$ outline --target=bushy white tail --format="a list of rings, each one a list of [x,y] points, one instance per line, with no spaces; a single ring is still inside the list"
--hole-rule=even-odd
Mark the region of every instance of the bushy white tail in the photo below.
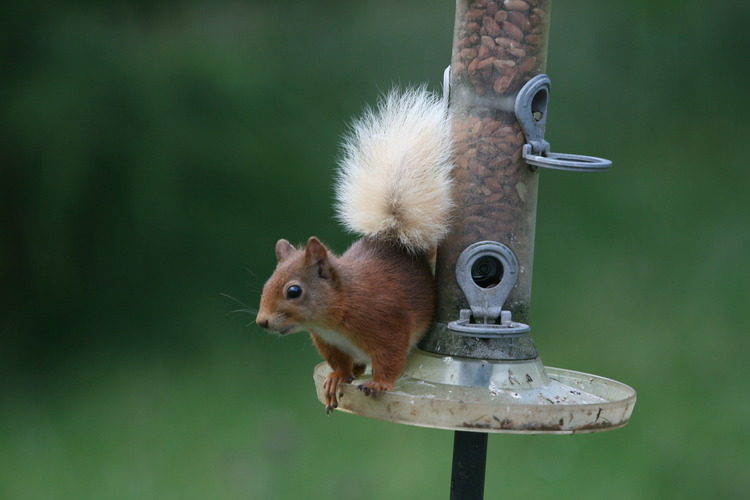
[[[393,90],[380,100],[377,110],[367,109],[362,117],[354,121],[343,143],[343,155],[340,161],[336,189],[338,217],[349,230],[374,238],[397,241],[411,252],[422,252],[434,249],[447,232],[452,203],[451,198],[452,141],[447,111],[441,99],[421,87],[403,91]]]

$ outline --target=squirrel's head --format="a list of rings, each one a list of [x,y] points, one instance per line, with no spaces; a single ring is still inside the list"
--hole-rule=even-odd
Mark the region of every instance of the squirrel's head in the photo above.
[[[305,248],[301,250],[296,248],[284,239],[278,241],[275,248],[277,263],[276,269],[264,286],[256,322],[259,326],[282,335],[302,331],[309,325],[317,322],[326,311],[331,300],[336,276],[331,262],[332,256],[326,247],[315,237],[310,237]]]

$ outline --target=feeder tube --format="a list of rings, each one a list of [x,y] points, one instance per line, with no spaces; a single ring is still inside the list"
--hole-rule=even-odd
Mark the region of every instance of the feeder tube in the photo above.
[[[508,359],[491,355],[491,343],[483,342],[484,349],[477,353],[477,342],[446,331],[446,325],[459,317],[460,309],[468,309],[468,303],[456,281],[456,261],[463,250],[479,241],[497,241],[509,247],[516,257],[519,265],[517,280],[502,309],[510,310],[514,321],[529,323],[538,176],[538,170],[531,169],[521,157],[526,139],[514,112],[515,96],[525,83],[545,70],[550,7],[550,0],[458,0],[457,5],[450,75],[449,100],[455,144],[454,195],[456,209],[450,234],[438,250],[436,268],[438,295],[436,321],[419,346],[423,350],[447,356],[494,359]]]

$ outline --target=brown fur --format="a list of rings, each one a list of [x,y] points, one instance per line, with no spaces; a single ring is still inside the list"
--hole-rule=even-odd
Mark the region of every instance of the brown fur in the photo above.
[[[304,250],[295,250],[285,239],[277,243],[278,267],[264,287],[257,323],[265,328],[284,334],[308,329],[317,348],[333,370],[324,384],[328,412],[338,405],[340,384],[350,382],[364,370],[364,363],[355,352],[348,352],[347,342],[370,358],[374,378],[359,387],[368,395],[391,389],[405,365],[409,351],[426,331],[433,317],[435,306],[435,284],[427,255],[413,255],[393,244],[364,237],[356,242],[340,257],[335,256],[313,236]],[[293,285],[302,287],[302,294],[296,298],[287,298],[287,288]]]

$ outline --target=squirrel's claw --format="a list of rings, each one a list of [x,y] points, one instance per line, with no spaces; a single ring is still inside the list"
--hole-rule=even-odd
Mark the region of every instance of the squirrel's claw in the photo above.
[[[368,396],[372,395],[374,397],[375,395],[376,397],[378,392],[377,389],[372,388],[364,384],[358,385],[358,389],[363,392],[366,396]]]
[[[370,381],[365,383],[358,386],[358,389],[362,391],[367,396],[371,396],[376,397],[380,392],[384,392],[389,390],[392,388],[392,384],[383,383],[383,382]]]
[[[326,407],[326,413],[329,414],[338,407],[338,402],[344,396],[343,387],[343,383],[350,383],[354,378],[352,374],[347,374],[336,371],[329,374],[328,375],[322,386],[325,397]]]

